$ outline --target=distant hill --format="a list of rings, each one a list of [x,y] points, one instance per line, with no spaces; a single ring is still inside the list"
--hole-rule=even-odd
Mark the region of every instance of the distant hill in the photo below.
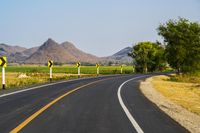
[[[25,51],[19,52],[14,53],[16,54],[12,54],[11,53],[10,58],[12,58],[12,61],[10,62],[17,63],[24,63],[26,59],[32,55],[32,54],[38,50],[38,47],[34,47],[32,48],[23,50]]]
[[[113,62],[122,63],[130,63],[132,62],[132,58],[128,57],[128,53],[132,50],[130,47],[125,48],[114,54],[110,56],[106,57],[98,57],[94,55],[86,53],[79,49],[72,43],[67,41],[60,44],[53,40],[54,39],[49,38],[48,40],[44,42],[41,46],[27,49],[27,48],[16,46],[12,46],[5,44],[0,44],[0,56],[7,56],[9,64],[10,63],[15,63],[36,64],[43,64],[47,63],[48,60],[51,59],[55,62],[60,63],[71,63],[79,61],[86,63],[90,63],[94,64],[98,62],[105,63],[107,63],[111,61]]]
[[[0,46],[0,52],[5,51],[3,52],[12,53],[21,52],[25,50],[26,50],[26,48],[18,46],[10,46],[6,44],[1,43]]]
[[[69,42],[65,42],[60,45],[65,48],[65,49],[68,53],[76,58],[76,61],[88,62],[93,63],[99,62],[101,59],[98,57],[91,54],[86,53],[75,47],[75,45]]]
[[[109,61],[121,63],[130,63],[134,60],[132,58],[128,56],[128,53],[132,52],[132,48],[131,47],[127,47],[114,54],[110,56],[104,58],[108,61]]]
[[[12,46],[5,44],[1,43],[3,44],[0,44],[0,56],[7,56],[9,62],[14,62],[15,60],[15,55],[16,53],[20,53],[24,51],[25,49],[26,51],[26,48],[18,46]]]
[[[77,62],[78,61],[84,62],[95,63],[99,61],[101,59],[93,55],[89,54],[86,53],[82,51],[75,47],[72,43],[68,42],[65,42],[61,44],[59,44],[53,40],[52,39],[48,39],[43,45],[39,47],[37,51],[33,53],[30,57],[26,59],[25,63],[45,63],[50,59],[54,60],[54,62],[63,63]]]
[[[63,63],[70,61],[75,61],[75,58],[66,51],[63,47],[53,40],[52,39],[48,39],[44,44],[40,46],[36,52],[35,52],[29,57],[25,60],[25,63],[29,63],[38,64],[38,63],[40,64],[45,63],[50,59],[54,60],[54,62],[58,62]]]

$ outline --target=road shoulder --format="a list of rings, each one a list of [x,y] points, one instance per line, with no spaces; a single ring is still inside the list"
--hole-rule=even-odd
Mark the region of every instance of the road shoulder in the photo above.
[[[200,132],[200,116],[199,116],[195,114],[190,112],[184,108],[174,103],[162,95],[162,94],[155,90],[151,82],[152,78],[149,78],[144,81],[140,83],[140,89],[145,96],[152,102],[156,104],[158,107],[181,125],[187,129],[191,132],[197,133]]]

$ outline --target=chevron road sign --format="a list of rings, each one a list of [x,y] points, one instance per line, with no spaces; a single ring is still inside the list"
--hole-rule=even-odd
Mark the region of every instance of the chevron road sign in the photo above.
[[[4,57],[0,57],[0,66],[5,68],[6,66],[7,68],[7,57],[3,56]]]
[[[80,68],[81,64],[82,63],[78,62],[77,61],[76,66],[78,69],[78,78],[80,78]]]
[[[96,67],[99,68],[100,66],[100,64],[96,63]]]
[[[6,87],[5,82],[5,67],[7,67],[7,59],[4,55],[3,57],[0,57],[0,65],[2,68],[2,89],[5,89],[5,85]]]
[[[48,66],[50,69],[50,83],[52,80],[52,70],[53,64],[53,60],[49,60],[48,62]]]
[[[53,60],[49,60],[48,62],[48,66],[49,68],[53,67]]]
[[[80,61],[79,63],[78,61],[76,64],[76,67],[80,67],[81,65]]]

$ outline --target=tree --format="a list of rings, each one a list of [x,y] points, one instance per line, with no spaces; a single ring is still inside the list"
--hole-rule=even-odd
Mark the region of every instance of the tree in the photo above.
[[[177,19],[179,20],[170,20],[166,23],[165,24],[161,24],[158,28],[158,34],[162,36],[164,39],[165,44],[166,42],[166,57],[168,62],[172,68],[177,69],[177,73],[184,72],[194,72],[200,69],[200,24],[196,22],[191,22],[186,19],[182,18]]]
[[[161,69],[161,67],[163,67],[165,63],[164,54],[164,49],[159,43],[145,42],[140,42],[134,46],[132,52],[128,55],[130,56],[134,59],[134,63],[136,71],[146,73],[149,71],[153,71]]]

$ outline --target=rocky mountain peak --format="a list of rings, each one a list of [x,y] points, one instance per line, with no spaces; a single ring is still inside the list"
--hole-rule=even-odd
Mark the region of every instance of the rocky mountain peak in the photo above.
[[[76,48],[74,44],[70,42],[66,41],[67,42],[63,42],[61,45],[65,48]]]
[[[44,44],[40,46],[39,49],[39,50],[50,49],[54,48],[55,47],[59,46],[59,44],[55,41],[53,39],[49,38],[48,40],[43,43]]]

